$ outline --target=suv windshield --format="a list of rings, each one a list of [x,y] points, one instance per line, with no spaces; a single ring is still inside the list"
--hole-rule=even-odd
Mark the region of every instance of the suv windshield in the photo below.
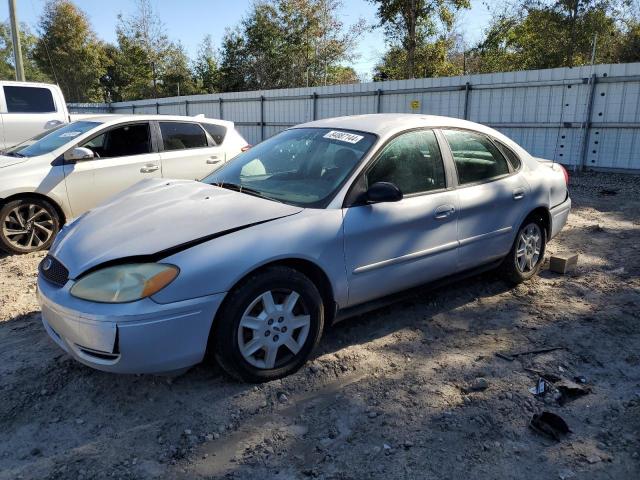
[[[324,207],[369,150],[376,139],[375,135],[363,132],[321,128],[300,128],[285,131],[261,143],[236,157],[223,167],[202,180],[203,182],[242,191],[290,204],[306,207]]]
[[[41,133],[32,138],[21,143],[9,149],[5,154],[14,156],[25,157],[32,157],[46,154],[51,152],[62,146],[75,140],[75,138],[100,125],[100,122],[81,121],[77,121],[72,123],[51,129]]]

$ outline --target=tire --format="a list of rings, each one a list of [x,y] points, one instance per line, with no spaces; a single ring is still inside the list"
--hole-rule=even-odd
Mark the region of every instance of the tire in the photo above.
[[[505,279],[515,284],[518,284],[528,280],[538,273],[544,261],[544,256],[546,244],[546,228],[542,221],[536,218],[528,217],[523,223],[519,229],[509,254],[505,258],[501,265],[501,272]]]
[[[321,295],[311,280],[297,270],[283,266],[273,266],[265,269],[246,279],[232,290],[216,316],[209,341],[209,347],[218,363],[228,374],[241,381],[256,383],[282,378],[298,370],[310,356],[320,340],[324,323],[324,307]]]
[[[25,254],[49,248],[60,228],[61,219],[55,207],[49,202],[43,199],[26,197],[8,202],[0,208],[0,248],[8,253],[19,254]]]

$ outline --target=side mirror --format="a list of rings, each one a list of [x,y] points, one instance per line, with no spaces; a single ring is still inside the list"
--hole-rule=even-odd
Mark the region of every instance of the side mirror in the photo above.
[[[403,194],[397,186],[389,182],[377,182],[370,186],[366,193],[366,199],[368,203],[396,202],[402,200]]]
[[[95,156],[94,152],[88,148],[82,147],[77,147],[64,153],[64,161],[80,161],[93,159]]]

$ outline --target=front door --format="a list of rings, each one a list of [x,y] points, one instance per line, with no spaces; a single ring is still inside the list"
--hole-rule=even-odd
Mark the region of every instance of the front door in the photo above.
[[[213,142],[209,140],[204,130],[198,123],[161,121],[159,124],[163,147],[161,154],[163,177],[167,178],[200,180],[224,164],[226,159],[224,148],[217,146],[213,146]]]
[[[444,130],[443,132],[451,151],[458,175],[458,195],[459,215],[458,220],[459,244],[459,269],[465,270],[500,258],[507,254],[510,248],[524,208],[522,203],[528,201],[529,186],[521,173],[515,172],[501,152],[489,138],[479,133],[462,130]]]
[[[403,192],[404,198],[397,202],[357,205],[344,209],[344,229],[346,266],[349,283],[349,305],[354,305],[439,278],[456,271],[457,237],[457,193],[447,189],[447,182],[442,157],[434,132],[429,130],[406,132],[392,140],[384,149],[371,168],[366,171],[365,178],[367,186],[377,182],[389,182],[394,184]]]
[[[87,210],[93,208],[108,198],[144,179],[149,178],[161,177],[159,153],[153,152],[149,122],[136,122],[108,128],[79,146],[88,148],[94,152],[95,158],[64,165],[65,179],[69,200],[74,216],[78,216]]]

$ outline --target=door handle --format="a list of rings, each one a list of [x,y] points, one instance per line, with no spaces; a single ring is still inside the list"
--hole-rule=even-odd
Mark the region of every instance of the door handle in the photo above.
[[[513,193],[513,199],[515,200],[519,200],[525,197],[525,190],[522,188],[517,188],[519,189],[514,189],[512,193]]]
[[[221,161],[216,154],[207,159],[206,162],[208,164],[216,164],[220,162]]]
[[[452,205],[441,205],[435,209],[434,216],[437,219],[443,219],[447,218],[454,213],[455,213],[455,207]]]
[[[150,173],[159,170],[159,166],[151,164],[147,165],[146,165],[140,169],[140,172],[143,173]]]

